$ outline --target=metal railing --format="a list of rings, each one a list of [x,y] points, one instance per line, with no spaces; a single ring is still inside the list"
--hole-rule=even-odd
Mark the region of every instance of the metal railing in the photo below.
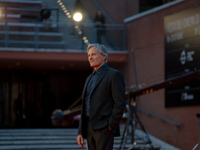
[[[141,108],[137,107],[137,110],[147,114],[148,115],[152,117],[155,117],[163,121],[164,122],[166,122],[176,126],[177,129],[180,129],[182,127],[182,123],[178,123],[169,119],[163,117],[156,114],[150,112]]]
[[[51,26],[48,30],[44,31],[45,23],[39,21],[39,15],[40,9],[26,8],[17,8],[5,7],[0,10],[4,12],[4,16],[1,16],[0,20],[0,47],[6,47],[4,48],[13,47],[33,48],[37,49],[40,48],[63,49],[73,49],[86,50],[88,43],[100,43],[106,46],[110,50],[126,50],[126,34],[125,25],[114,24],[114,23],[104,25],[104,28],[96,28],[94,23],[76,23],[71,19],[63,21],[59,21],[59,8],[50,8],[51,14],[50,22]],[[23,11],[16,15],[8,15],[9,12],[18,11]],[[13,19],[12,17],[19,17]]]
[[[86,50],[88,43],[99,43],[98,39],[101,38],[101,44],[105,45],[109,50],[126,50],[126,46],[125,43],[126,39],[125,26],[123,25],[112,25],[106,24],[104,28],[96,28],[94,23],[83,23],[79,24],[71,22],[51,22],[51,27],[47,30],[45,30],[45,23],[40,22],[36,21],[37,22],[23,21],[25,22],[15,21],[4,20],[0,22],[0,26],[4,27],[3,31],[0,28],[0,33],[4,38],[0,40],[0,47],[11,47],[36,48],[36,49],[40,48],[63,49],[75,49]],[[101,35],[98,35],[99,31],[101,32]],[[16,39],[15,36],[19,36]],[[59,25],[59,30],[57,29]]]

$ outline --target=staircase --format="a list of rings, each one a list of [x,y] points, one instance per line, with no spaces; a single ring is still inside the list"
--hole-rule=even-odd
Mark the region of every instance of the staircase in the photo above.
[[[42,7],[42,1],[37,0],[39,1],[29,0],[30,1],[20,0],[16,1],[12,0],[0,0],[1,11],[0,24],[0,47],[29,48],[64,48],[63,33],[62,33],[57,30],[58,26],[57,22],[53,21],[51,23],[51,27],[47,29],[45,27],[43,23],[38,21],[38,17],[41,9]],[[54,10],[52,14],[55,14]]]
[[[79,150],[81,149],[78,145],[76,140],[77,136],[77,129],[75,128],[55,128],[51,129],[0,129],[0,150]],[[140,149],[147,150],[151,148],[148,145],[144,143],[143,139],[139,138],[136,134],[134,140],[138,143],[134,147],[135,150]],[[120,147],[121,137],[116,137],[114,143],[114,150],[116,150]],[[131,144],[126,144],[126,149],[132,147],[134,146]],[[158,150],[158,148],[154,148],[154,150]],[[123,128],[120,130],[123,131]]]
[[[93,20],[87,13],[86,10],[83,15],[85,19],[84,23],[81,25],[73,21],[72,18],[68,18],[56,0],[20,0],[16,1],[12,0],[0,0],[0,11],[1,9],[0,18],[0,47],[5,47],[9,49],[9,47],[16,48],[27,48],[44,49],[52,49],[56,50],[61,49],[80,49],[84,50],[87,48],[87,44],[84,43],[83,38],[84,37],[88,38],[89,43],[96,43],[96,32]],[[41,9],[44,4],[48,4],[49,9],[52,9],[51,22],[51,26],[47,31],[45,28],[43,23],[37,21]],[[62,0],[63,3],[68,11],[72,16],[75,0]],[[110,50],[114,50],[114,47],[110,43],[106,36],[102,36],[102,44],[106,46]],[[77,24],[83,33],[81,35],[76,31],[75,27]],[[59,16],[59,20],[57,20],[57,15]]]

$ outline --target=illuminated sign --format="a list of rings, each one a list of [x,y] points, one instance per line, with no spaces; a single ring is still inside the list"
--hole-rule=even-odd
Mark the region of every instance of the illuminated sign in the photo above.
[[[174,77],[200,69],[200,7],[195,7],[172,15],[166,16],[164,19],[165,44],[165,79],[173,79]],[[182,84],[172,87],[165,89],[165,106],[168,107],[183,106],[196,105],[200,105],[200,80],[193,80],[195,81],[186,82]]]

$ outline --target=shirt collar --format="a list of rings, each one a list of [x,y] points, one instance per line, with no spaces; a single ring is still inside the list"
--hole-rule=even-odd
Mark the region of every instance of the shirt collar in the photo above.
[[[98,73],[96,74],[100,74],[104,69],[107,64],[105,62],[97,71],[93,70],[93,74]]]

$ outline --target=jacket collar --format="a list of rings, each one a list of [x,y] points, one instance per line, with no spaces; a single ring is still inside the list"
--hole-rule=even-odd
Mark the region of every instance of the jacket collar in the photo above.
[[[106,75],[109,68],[109,66],[105,63],[103,66],[103,68],[100,74],[99,75],[99,76],[95,84],[92,93],[94,91],[96,87],[103,78],[104,76],[105,78],[105,74]],[[84,86],[83,95],[83,99],[85,95],[85,92],[87,85],[93,74],[94,73],[90,74],[90,76],[88,77]]]

